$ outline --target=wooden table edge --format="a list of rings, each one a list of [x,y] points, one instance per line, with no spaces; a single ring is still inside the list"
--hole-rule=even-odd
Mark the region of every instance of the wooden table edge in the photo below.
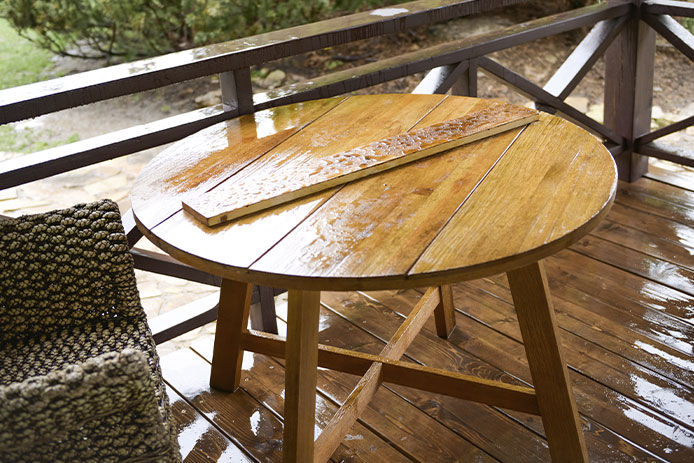
[[[412,275],[393,275],[366,277],[345,277],[299,276],[284,275],[235,267],[194,256],[164,241],[141,223],[134,209],[133,216],[138,227],[146,238],[173,257],[182,262],[226,279],[242,282],[285,289],[331,291],[376,290],[406,289],[441,285],[482,278],[506,272],[540,260],[572,245],[591,231],[609,212],[616,196],[617,182],[616,173],[609,197],[597,213],[577,228],[549,242],[521,253],[466,267]]]

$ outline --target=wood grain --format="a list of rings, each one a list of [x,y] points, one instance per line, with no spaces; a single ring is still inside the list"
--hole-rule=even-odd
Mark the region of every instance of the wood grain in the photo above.
[[[379,277],[383,279],[400,279],[429,243],[443,227],[448,219],[495,165],[518,135],[519,131],[511,131],[408,166],[349,184],[259,260],[250,267],[252,271],[296,275],[310,275],[321,279],[321,284],[329,284],[333,281],[350,279],[349,285],[362,284],[367,277]],[[477,110],[487,103],[481,100],[450,96],[419,122],[418,126],[431,124]],[[297,259],[287,259],[287,255],[296,253]]]
[[[181,209],[181,201],[188,196],[203,193],[228,177],[256,158],[294,134],[301,128],[343,101],[345,97],[337,97],[308,103],[300,103],[262,111],[213,125],[172,145],[151,161],[138,176],[133,185],[131,196],[132,207],[139,222],[147,228],[151,228]]]
[[[510,271],[507,273],[529,364],[552,459],[558,462],[584,462],[588,461],[584,438],[566,366],[562,352],[556,324],[554,310],[550,297],[545,273],[541,262]]]
[[[567,122],[551,116],[541,116],[545,124],[530,125],[519,139],[452,218],[408,273],[411,278],[435,272],[446,275],[448,268],[452,273],[462,266],[469,268],[469,278],[492,274],[550,255],[576,241],[591,229],[608,210],[616,191],[616,174],[613,162],[602,145],[595,144],[582,130]]]
[[[245,185],[248,190],[241,194],[252,193],[259,190],[295,181],[295,170],[301,171],[303,166],[311,164],[315,160],[328,159],[338,153],[351,150],[379,139],[394,136],[408,130],[433,108],[447,97],[441,96],[432,97],[417,95],[377,95],[373,97],[361,96],[352,96],[307,127],[239,171],[226,181],[218,184],[206,198],[211,202],[214,211],[215,197],[222,201],[231,200],[240,193],[234,185]],[[197,194],[188,196],[191,200],[198,197],[203,202],[205,198]],[[276,172],[281,173],[276,177],[270,177]],[[406,105],[407,110],[403,111],[401,105]],[[343,123],[350,120],[349,126]],[[314,166],[310,173],[319,166]],[[265,180],[272,178],[272,183]]]
[[[378,363],[382,364],[381,373],[382,382],[417,388],[422,391],[427,391],[529,413],[539,414],[534,392],[531,388],[510,385],[497,381],[491,381],[442,369],[423,366],[404,361],[390,360],[381,356],[319,344],[318,349],[318,366],[359,376],[365,376],[373,364]],[[284,359],[284,340],[278,336],[256,331],[242,334],[242,345],[245,350]]]
[[[210,364],[190,349],[181,349],[165,355],[161,360],[163,374],[171,387],[193,407],[226,438],[242,449],[250,461],[281,461],[281,449],[282,423],[270,410],[255,400],[241,387],[233,393],[224,392],[210,387],[207,379],[210,374]],[[243,456],[233,454],[233,448],[229,448],[228,460],[244,461]],[[257,419],[255,427],[249,418],[253,416]],[[243,421],[238,417],[246,417]]]
[[[344,402],[316,442],[315,463],[322,463],[333,453],[348,430],[363,412],[376,393],[377,389],[383,380],[383,362],[376,362],[371,365]],[[400,358],[419,332],[424,324],[439,304],[440,300],[438,288],[430,288],[422,297],[409,316],[398,329],[383,349],[379,355],[389,360],[396,360]]]
[[[455,309],[453,299],[453,293],[450,285],[444,285],[439,287],[439,297],[440,301],[434,312],[437,334],[442,338],[447,339],[455,327],[455,317],[454,313]]]
[[[285,398],[283,445],[283,459],[284,463],[308,462],[313,461],[314,445],[315,402],[318,335],[318,319],[320,304],[320,292],[290,290],[288,316],[287,324]]]
[[[599,220],[609,206],[614,185],[614,167],[607,151],[591,136],[574,126],[547,115],[521,133],[513,130],[424,160],[345,185],[338,191],[332,190],[210,229],[180,211],[150,230],[135,214],[147,237],[178,259],[223,277],[271,286],[310,289],[372,289],[395,287],[434,286],[493,273],[548,255],[576,240]],[[292,159],[299,163],[309,158],[308,148],[325,153],[348,151],[373,139],[396,135],[412,128],[423,127],[484,109],[490,102],[466,97],[417,95],[351,96],[232,176],[252,177],[254,171],[277,167],[288,157],[282,151],[304,146]],[[322,134],[319,138],[310,136],[308,128]]]
[[[669,396],[673,392],[671,407],[690,408],[684,405],[671,385],[661,390],[664,382],[656,380],[640,367],[621,362],[618,353],[616,357],[598,353],[586,343],[564,343],[564,349],[570,368],[569,373],[579,411],[589,419],[590,426],[583,425],[587,440],[596,432],[595,421],[615,431],[624,439],[669,461],[688,461],[694,453],[689,443],[694,435],[691,429],[683,427],[679,422],[664,414],[663,394]],[[514,311],[511,305],[505,303],[506,309],[496,314],[492,311],[499,306],[500,298],[486,293],[483,303],[470,301],[469,320],[480,320],[470,324],[469,331],[470,339],[485,338],[481,343],[457,338],[452,342],[464,342],[460,345],[484,359],[504,367],[526,381],[530,380],[517,325],[508,321]],[[649,394],[644,391],[658,391],[658,394],[645,399]],[[562,332],[560,338],[564,339],[566,335]],[[588,443],[589,450],[595,444]],[[648,406],[647,401],[657,405]],[[467,299],[472,297],[466,292]]]
[[[284,153],[288,155],[288,159],[253,170],[253,174],[239,179],[233,176],[211,191],[182,200],[183,209],[205,224],[211,226],[231,221],[238,218],[382,172],[516,128],[524,126],[538,119],[537,113],[527,108],[498,103],[460,117],[385,138],[340,153],[332,153],[321,150],[320,156],[311,156],[298,162],[293,162],[292,157],[298,154],[303,157],[299,146],[296,152],[284,146]],[[311,133],[317,126],[305,128],[302,135]]]
[[[582,417],[591,461],[641,461],[660,460],[657,456],[645,449],[656,449],[664,435],[660,433],[670,426],[654,414],[625,397],[617,394],[611,395],[609,389],[573,371],[570,372],[579,409],[587,411],[587,418]],[[411,356],[419,362],[425,361],[434,365],[454,365],[465,368],[467,364],[463,359],[468,356],[478,361],[482,359],[487,368],[480,368],[476,373],[493,373],[496,367],[513,376],[512,381],[522,380],[526,385],[531,381],[523,345],[497,330],[495,325],[490,326],[473,316],[464,316],[458,313],[458,323],[466,326],[466,330],[456,330],[448,343],[437,337],[433,326],[426,327],[410,349]],[[392,329],[392,322],[398,324],[421,294],[413,290],[398,291],[388,303],[388,307],[400,313],[398,317],[372,300],[368,303],[356,303],[359,294],[326,293],[324,299],[344,317],[378,337]],[[468,409],[471,404],[465,403],[458,408],[441,397],[434,399],[442,408],[441,412],[431,404],[432,397],[428,395],[418,402],[436,416],[450,416],[447,412],[456,413],[460,420],[469,420]],[[511,451],[511,455],[503,458],[509,461],[526,458],[532,461],[549,461],[549,455],[543,458],[528,458],[530,441],[522,442],[516,440],[510,448],[500,443],[498,452]],[[541,435],[544,431],[539,417],[510,412],[509,416]],[[487,428],[482,419],[472,429],[493,440],[500,435],[499,426]],[[673,449],[673,460],[686,461],[686,452],[679,441],[668,440],[667,448]],[[653,419],[659,424],[657,430],[641,423],[637,417]],[[467,307],[477,302],[471,301],[462,303],[459,298],[458,305],[467,311]],[[408,401],[412,396],[404,389],[397,389],[397,393],[404,394]],[[380,291],[377,299],[382,300],[383,293],[396,293],[393,291]],[[333,295],[339,296],[343,303],[333,300]],[[680,441],[689,443],[689,436]],[[669,459],[660,450],[661,458]],[[489,299],[494,300],[493,296],[487,295]],[[635,419],[625,419],[627,415]],[[474,368],[474,361],[469,367]]]
[[[223,280],[220,292],[219,308],[217,319],[217,327],[210,379],[210,385],[215,388],[226,391],[234,391],[238,387],[240,379],[241,364],[243,357],[243,352],[240,342],[241,338],[240,334],[247,329],[251,298],[253,286],[249,284],[236,282],[231,280]]]

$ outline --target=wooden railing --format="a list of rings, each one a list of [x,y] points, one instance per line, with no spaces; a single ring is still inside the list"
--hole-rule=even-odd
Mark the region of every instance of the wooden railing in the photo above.
[[[171,54],[0,91],[0,124],[3,124],[208,75],[219,74],[222,96],[221,104],[0,162],[0,190],[172,142],[210,125],[243,114],[285,104],[338,95],[421,72],[428,72],[413,92],[476,96],[478,70],[500,80],[536,102],[537,109],[562,115],[601,137],[617,162],[620,178],[633,182],[647,171],[647,155],[694,166],[694,153],[661,144],[656,140],[694,124],[694,116],[650,132],[650,123],[656,31],[691,60],[694,60],[694,37],[671,16],[694,17],[694,3],[659,0],[612,0],[519,24],[486,34],[468,37],[337,72],[275,90],[253,94],[250,67],[305,52],[483,12],[520,3],[525,0],[420,0],[373,12],[362,13]],[[544,86],[538,85],[489,58],[488,54],[552,35],[587,27],[591,30]],[[564,101],[602,54],[606,54],[604,123],[598,122]],[[191,304],[152,321],[152,328],[159,343],[217,318],[215,304],[206,299],[202,304]],[[219,279],[160,254],[132,247],[136,265],[139,269],[219,286]],[[272,296],[280,291],[260,287],[253,296],[265,310],[252,316],[254,326],[271,329]],[[132,246],[141,238],[130,211],[124,214],[124,223]]]

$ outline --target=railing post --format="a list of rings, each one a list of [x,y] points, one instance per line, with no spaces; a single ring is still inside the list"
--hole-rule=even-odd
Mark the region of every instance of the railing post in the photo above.
[[[253,112],[253,94],[250,73],[250,68],[247,67],[221,73],[219,77],[222,94],[222,103],[225,111],[238,111],[239,115]]]
[[[640,19],[640,7],[643,0],[633,0],[634,9],[631,17],[622,31],[606,51],[605,59],[604,124],[625,138],[625,148],[615,159],[618,168],[619,178],[630,182],[638,179],[648,171],[648,158],[634,152],[634,140],[640,135],[648,131],[650,127],[653,89],[654,56],[655,52],[655,32]],[[611,4],[620,0],[610,0]]]
[[[470,59],[467,68],[456,81],[451,88],[451,95],[477,97],[477,59]]]

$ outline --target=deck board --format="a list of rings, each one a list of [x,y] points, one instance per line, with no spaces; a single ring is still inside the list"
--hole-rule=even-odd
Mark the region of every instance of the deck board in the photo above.
[[[694,185],[694,172],[658,168],[652,175],[633,184],[621,183],[615,205],[605,221],[588,237],[545,261],[567,360],[591,461],[694,461],[694,192],[678,186]],[[344,462],[471,461],[530,462],[550,460],[540,418],[388,384],[382,386],[367,411],[353,427],[331,460]],[[230,395],[208,389],[210,341],[201,339],[194,347],[162,357],[163,372],[169,386],[185,462],[240,461],[281,461],[284,362],[257,354],[246,353],[240,390]],[[454,285],[457,328],[448,342],[438,338],[431,319],[407,351],[403,359],[515,384],[529,384],[531,380],[505,275]],[[330,293],[322,294],[320,342],[376,354],[413,307],[420,292],[414,290]],[[321,430],[358,380],[348,374],[319,370],[316,429]],[[278,304],[280,332],[286,317],[286,305]]]

